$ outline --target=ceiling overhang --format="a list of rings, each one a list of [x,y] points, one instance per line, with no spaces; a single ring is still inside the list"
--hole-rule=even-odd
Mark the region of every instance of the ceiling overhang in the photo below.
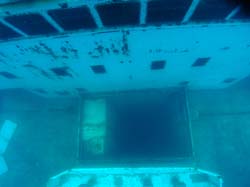
[[[69,95],[81,92],[96,92],[188,86],[192,89],[224,88],[249,75],[250,69],[250,41],[249,37],[250,29],[249,17],[237,3],[227,4],[220,0],[216,6],[208,0],[166,1],[161,0],[149,1],[111,1],[107,0],[85,1],[57,1],[30,1],[0,6],[0,50],[0,73],[1,89],[10,88],[24,88],[45,95]],[[211,12],[214,8],[215,12]]]

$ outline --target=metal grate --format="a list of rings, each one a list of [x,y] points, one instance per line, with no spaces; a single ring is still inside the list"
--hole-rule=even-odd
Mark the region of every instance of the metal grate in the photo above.
[[[97,5],[96,8],[100,16],[102,21],[105,26],[114,26],[131,25],[135,25],[139,24],[140,10],[140,4],[137,2],[129,2],[127,3],[119,3],[105,4]]]
[[[70,30],[87,29],[91,29],[96,28],[96,24],[90,13],[89,9],[85,6],[81,7],[64,9],[57,9],[48,11],[48,14],[65,30]]]
[[[169,1],[161,0],[154,0],[156,1],[151,1],[148,3],[147,18],[147,23],[157,23],[176,22],[181,22],[183,18],[191,3],[191,0],[167,0]]]
[[[226,17],[237,5],[236,1],[220,0],[201,0],[199,4],[194,13],[191,19],[191,20],[196,21],[220,21],[225,20]]]
[[[4,40],[14,38],[20,37],[22,35],[20,35],[8,27],[4,25],[1,23],[0,24],[0,40]]]
[[[5,20],[19,29],[25,33],[29,35],[36,35],[49,34],[56,33],[57,31],[56,29],[47,22],[45,18],[40,15],[36,13],[32,13],[30,14],[26,14],[11,16],[5,18]]]

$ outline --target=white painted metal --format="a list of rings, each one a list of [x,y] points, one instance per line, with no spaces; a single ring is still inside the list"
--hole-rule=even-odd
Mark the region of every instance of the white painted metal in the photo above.
[[[76,92],[75,88],[83,88],[90,92],[115,91],[137,89],[174,87],[179,86],[180,81],[190,81],[189,85],[191,89],[205,89],[224,88],[230,85],[222,81],[231,77],[240,80],[249,75],[250,69],[249,61],[250,55],[250,42],[249,38],[250,28],[250,23],[228,23],[226,24],[191,25],[154,27],[140,28],[109,29],[93,32],[81,32],[69,33],[62,36],[38,37],[0,43],[0,65],[1,71],[6,71],[15,74],[19,79],[10,79],[0,76],[0,88],[22,88],[31,89],[42,88],[47,91],[52,97],[55,91],[67,90],[73,94]],[[72,77],[58,77],[49,69],[57,67],[64,67],[69,67]],[[150,70],[151,62],[157,60],[166,60],[167,64],[164,70]],[[209,57],[211,58],[207,65],[202,67],[191,67],[197,58],[202,58]],[[106,69],[106,74],[94,74],[90,67],[92,65],[104,65]],[[28,63],[40,69],[24,68]],[[46,71],[50,78],[46,77],[41,74],[41,70]],[[123,51],[124,47],[128,49]]]
[[[102,20],[101,20],[99,15],[96,9],[94,4],[89,4],[91,5],[88,5],[90,12],[95,21],[95,22],[98,27],[98,28],[102,28],[103,26]]]
[[[201,0],[193,0],[189,8],[184,17],[182,22],[185,23],[189,21],[197,7]]]
[[[91,186],[95,187],[96,186],[100,187],[109,186],[116,187],[120,184],[115,184],[115,180],[120,177],[123,187],[132,187],[130,186],[138,187],[143,187],[143,180],[146,176],[151,182],[153,187],[170,187],[175,186],[174,183],[178,183],[186,186],[187,187],[222,187],[221,178],[220,176],[214,173],[196,169],[192,168],[182,168],[170,167],[166,168],[162,167],[160,168],[95,168],[75,169],[69,170],[51,178],[48,183],[48,187],[52,187],[56,186],[61,187],[69,186],[73,187],[77,187],[81,185],[88,184],[88,181],[92,180]],[[207,180],[194,181],[191,177],[195,175],[207,176]],[[177,181],[173,181],[174,177]],[[61,180],[66,179],[68,180]]]
[[[16,124],[11,121],[7,120],[6,119],[0,131],[0,155],[4,153],[5,152],[9,142],[17,126]]]
[[[8,168],[4,159],[0,154],[0,175],[1,175],[8,171]]]
[[[8,171],[8,168],[4,159],[2,155],[6,150],[7,147],[9,143],[9,141],[12,137],[15,130],[17,126],[16,124],[9,120],[5,120],[5,121],[0,131],[0,175],[1,175]]]
[[[86,152],[92,154],[96,155],[98,154],[102,154],[105,152],[106,146],[105,148],[106,130],[107,123],[106,116],[106,101],[103,99],[99,99],[95,100],[86,100],[84,101],[83,110],[83,120],[81,126],[82,133],[81,141],[82,139],[84,145],[86,145]]]
[[[16,129],[17,125],[11,121],[9,120],[5,120],[5,121],[2,127],[0,132],[0,136],[7,140],[8,141],[12,138],[13,134]]]
[[[62,27],[50,17],[47,12],[44,11],[39,13],[46,19],[48,23],[52,25],[58,32],[63,32],[64,30],[65,29],[61,28]]]
[[[16,75],[19,79],[7,79],[0,75],[0,89],[13,88],[42,89],[48,92],[47,96],[54,96],[56,91],[66,91],[76,95],[76,88],[83,88],[90,92],[115,91],[136,89],[178,87],[180,82],[190,81],[189,88],[194,89],[224,88],[234,83],[222,83],[226,79],[231,78],[239,80],[249,75],[250,43],[249,39],[250,23],[232,23],[200,25],[196,24],[154,27],[124,27],[116,30],[104,28],[95,6],[97,4],[113,2],[110,0],[74,0],[70,1],[56,0],[49,2],[40,0],[35,2],[13,4],[0,7],[1,22],[27,38],[23,38],[18,40],[0,43],[0,64],[1,72],[8,72]],[[93,17],[98,27],[97,31],[89,32],[80,31],[76,32],[65,32],[52,18],[47,15],[46,10],[60,8],[62,3],[67,3],[68,7],[88,6]],[[60,32],[60,36],[48,36],[29,37],[23,32],[2,19],[8,11],[14,14],[30,13],[31,12],[40,13]],[[56,67],[67,67],[73,77],[56,77],[50,69]],[[200,0],[193,0],[181,23],[188,23]],[[137,0],[141,3],[140,12],[140,24],[146,24],[147,8],[147,0]],[[151,62],[156,60],[165,60],[167,64],[164,70],[150,71]],[[211,57],[211,59],[205,67],[190,68],[195,59]],[[106,74],[93,74],[90,65],[104,65],[107,72]],[[229,20],[240,10],[238,6],[224,19]]]
[[[146,23],[147,9],[147,0],[141,0],[140,3],[141,4],[140,9],[140,24],[142,24],[142,25]]]
[[[17,33],[24,37],[27,37],[28,35],[19,29],[7,22],[3,19],[0,18],[0,22],[4,25],[10,28],[16,32]]]
[[[230,20],[231,19],[240,11],[241,7],[239,6],[238,6],[234,8],[225,19],[226,20]]]

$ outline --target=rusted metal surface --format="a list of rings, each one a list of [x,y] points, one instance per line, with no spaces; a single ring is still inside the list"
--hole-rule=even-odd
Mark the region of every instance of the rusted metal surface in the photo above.
[[[66,90],[71,94],[77,93],[76,88],[80,88],[92,92],[97,92],[121,90],[174,87],[179,86],[183,82],[187,83],[189,87],[194,89],[211,88],[224,88],[245,77],[249,74],[250,67],[249,66],[250,43],[247,32],[250,33],[250,26],[248,23],[242,24],[235,24],[212,24],[205,27],[198,25],[175,26],[149,27],[145,30],[144,28],[110,29],[105,31],[95,32],[78,32],[63,36],[35,37],[31,39],[19,40],[0,43],[0,65],[1,69],[18,77],[18,79],[9,79],[0,75],[1,88],[27,88],[31,90],[42,89],[49,93],[54,94],[56,90]],[[150,69],[152,61],[166,61],[165,69],[155,70]],[[205,66],[195,68],[191,65],[199,58],[208,58],[210,59]],[[102,65],[105,69],[104,74],[96,74],[90,67],[94,65]],[[235,80],[229,83],[223,80]],[[238,33],[238,37],[234,37],[234,33]]]
[[[0,45],[0,67],[2,71],[0,78],[0,89],[11,88],[24,88],[48,95],[67,95],[58,93],[66,91],[69,95],[78,93],[78,89],[88,92],[98,92],[143,89],[185,86],[195,89],[224,88],[236,82],[249,75],[249,67],[250,41],[248,36],[250,31],[250,22],[241,20],[230,22],[234,15],[230,14],[225,21],[220,23],[210,22],[192,23],[192,16],[202,0],[196,0],[190,3],[190,7],[185,7],[187,11],[180,23],[161,23],[148,25],[148,12],[151,1],[141,0],[136,1],[140,6],[138,25],[119,25],[110,27],[104,24],[104,18],[99,15],[97,6],[108,5],[131,2],[130,0],[120,0],[116,1],[108,0],[73,0],[69,1],[59,0],[34,1],[30,0],[7,4],[0,6],[0,25],[3,29],[8,27],[17,33],[18,38],[9,38],[8,32],[2,33]],[[48,14],[49,10],[67,10],[77,7],[84,7],[88,10],[95,23],[96,27],[92,28],[67,31]],[[48,24],[54,28],[53,33],[43,34],[47,31],[28,34],[23,31],[24,27],[18,20],[18,15],[30,15],[35,14],[41,23]],[[191,66],[198,58],[211,59],[202,66]],[[12,25],[6,17],[16,16]],[[151,65],[158,61],[164,62],[164,66]],[[116,18],[125,19],[119,15],[114,15],[110,19]],[[21,17],[29,20],[33,17]],[[178,3],[173,5],[178,7]]]

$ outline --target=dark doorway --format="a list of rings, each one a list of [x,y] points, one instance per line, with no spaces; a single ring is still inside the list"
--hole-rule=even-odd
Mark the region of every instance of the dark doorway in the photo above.
[[[118,94],[106,97],[107,107],[107,127],[105,143],[105,154],[97,156],[89,155],[84,152],[84,146],[80,147],[80,154],[81,162],[85,164],[129,164],[135,164],[152,165],[166,163],[170,163],[186,160],[190,160],[192,157],[192,148],[190,130],[189,126],[186,101],[185,92],[183,90],[173,91],[157,91],[131,92]]]

